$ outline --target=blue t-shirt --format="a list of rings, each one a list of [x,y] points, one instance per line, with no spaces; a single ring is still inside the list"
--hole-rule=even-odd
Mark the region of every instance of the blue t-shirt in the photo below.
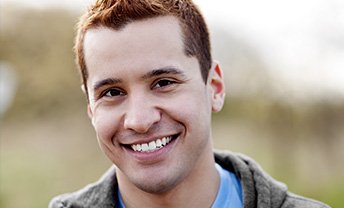
[[[241,185],[239,180],[235,175],[235,174],[222,168],[219,164],[215,164],[216,168],[220,175],[220,184],[218,192],[215,200],[211,208],[241,208],[243,207],[242,198],[242,190]],[[118,191],[119,208],[125,208],[122,198],[120,194],[119,189]]]
[[[218,192],[215,200],[212,206],[212,208],[241,208],[243,207],[242,196],[242,190],[241,186],[240,181],[236,176],[235,174],[222,168],[220,165],[216,164],[216,168],[218,171],[220,175],[220,180],[221,180]]]

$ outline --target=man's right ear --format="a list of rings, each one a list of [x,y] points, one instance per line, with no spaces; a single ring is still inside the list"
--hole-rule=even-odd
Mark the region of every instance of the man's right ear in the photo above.
[[[93,112],[89,103],[88,102],[87,108],[87,112],[88,116],[91,121],[92,125],[95,126],[94,118],[93,113]]]
[[[87,108],[87,112],[88,116],[91,120],[92,122],[93,117],[93,113],[91,109],[90,105],[88,102]]]
[[[93,113],[90,106],[89,99],[88,101],[87,108],[87,112],[88,116],[92,122],[93,125]],[[86,89],[84,84],[82,84],[81,87],[82,92],[84,93],[88,100],[88,97]]]
[[[80,89],[81,87],[82,92],[87,96],[87,94],[86,89],[84,84],[81,84]]]

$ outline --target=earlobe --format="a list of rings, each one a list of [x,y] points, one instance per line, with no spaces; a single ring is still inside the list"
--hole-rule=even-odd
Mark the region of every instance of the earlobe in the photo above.
[[[222,70],[217,62],[214,62],[212,67],[210,84],[212,89],[212,111],[215,112],[219,112],[222,108],[224,103],[225,97],[225,87],[224,83]]]

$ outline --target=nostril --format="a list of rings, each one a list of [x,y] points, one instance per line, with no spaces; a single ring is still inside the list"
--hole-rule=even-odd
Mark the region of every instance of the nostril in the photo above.
[[[143,105],[142,107],[137,107],[129,109],[125,115],[124,120],[124,128],[130,130],[132,130],[138,133],[146,133],[152,126],[160,121],[161,117],[162,114],[157,110],[153,108],[148,108]]]
[[[131,130],[136,132],[139,133],[146,133],[148,131],[152,124],[148,119],[126,119],[124,125],[125,129]]]

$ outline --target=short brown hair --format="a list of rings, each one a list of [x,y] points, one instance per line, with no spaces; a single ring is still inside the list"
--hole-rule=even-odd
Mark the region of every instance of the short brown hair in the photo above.
[[[88,74],[84,56],[83,45],[85,35],[88,29],[103,26],[115,29],[116,30],[120,29],[132,21],[161,16],[173,16],[178,18],[180,24],[183,32],[183,38],[185,54],[188,56],[194,56],[198,59],[203,80],[206,83],[208,75],[212,62],[209,35],[208,29],[203,17],[196,5],[190,0],[97,0],[95,4],[91,6],[85,14],[81,17],[77,27],[77,34],[74,48],[76,55],[76,60],[80,70],[82,77],[83,84],[87,94],[87,82]]]

